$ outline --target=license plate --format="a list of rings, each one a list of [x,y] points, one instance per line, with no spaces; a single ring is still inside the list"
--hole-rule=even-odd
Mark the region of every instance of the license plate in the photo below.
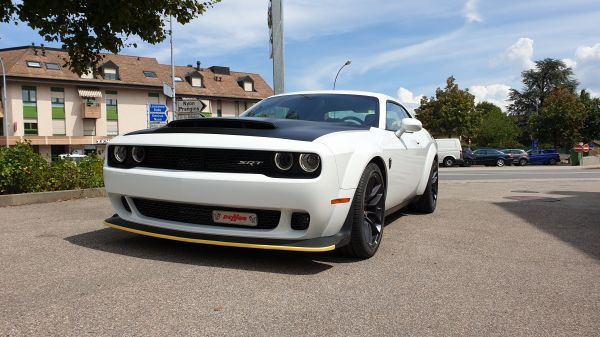
[[[226,211],[219,211],[215,210],[212,213],[213,222],[218,223],[238,225],[249,226],[257,226],[257,215],[254,213],[234,212]]]

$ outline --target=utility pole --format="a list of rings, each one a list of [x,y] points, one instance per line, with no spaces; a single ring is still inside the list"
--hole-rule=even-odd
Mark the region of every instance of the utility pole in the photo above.
[[[275,94],[281,94],[285,92],[284,87],[284,58],[283,15],[282,0],[271,0],[269,24],[271,31],[272,56],[273,62],[273,74],[274,90]]]
[[[173,95],[172,99],[173,119],[173,120],[177,120],[176,99],[176,92],[175,71],[175,67],[173,49],[173,32],[172,19],[172,15],[169,16],[170,48],[171,63],[172,77],[172,91]]]
[[[4,130],[6,141],[6,146],[8,149],[9,145],[9,140],[8,119],[7,102],[6,89],[7,91],[6,84],[6,76],[5,67],[3,61],[3,60],[0,56],[0,65],[2,66],[3,86],[2,101],[4,117],[3,116],[4,124]]]

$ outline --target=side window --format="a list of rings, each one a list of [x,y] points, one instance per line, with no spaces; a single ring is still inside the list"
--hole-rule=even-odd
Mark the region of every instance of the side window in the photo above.
[[[410,117],[404,108],[397,104],[388,101],[386,105],[387,114],[386,115],[386,130],[393,131],[397,131],[401,126],[401,122],[403,118],[410,118]]]

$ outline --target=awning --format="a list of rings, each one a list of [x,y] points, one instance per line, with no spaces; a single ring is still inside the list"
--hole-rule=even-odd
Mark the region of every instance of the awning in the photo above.
[[[78,89],[78,92],[80,97],[93,98],[101,98],[102,96],[102,94],[100,90],[94,89]]]

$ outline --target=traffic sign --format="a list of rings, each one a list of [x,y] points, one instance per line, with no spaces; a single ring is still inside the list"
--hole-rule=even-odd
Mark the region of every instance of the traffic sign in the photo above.
[[[577,152],[583,152],[583,145],[581,144],[577,144],[574,146],[574,150]],[[589,148],[588,149],[589,151]]]
[[[168,118],[167,114],[165,113],[156,113],[150,112],[149,115],[149,120],[151,123],[154,122],[166,122]]]
[[[150,104],[148,108],[149,113],[160,113],[165,114],[167,111],[167,106],[164,104]]]
[[[589,144],[584,144],[583,147],[583,152],[587,152],[586,153],[590,151],[590,147]]]

